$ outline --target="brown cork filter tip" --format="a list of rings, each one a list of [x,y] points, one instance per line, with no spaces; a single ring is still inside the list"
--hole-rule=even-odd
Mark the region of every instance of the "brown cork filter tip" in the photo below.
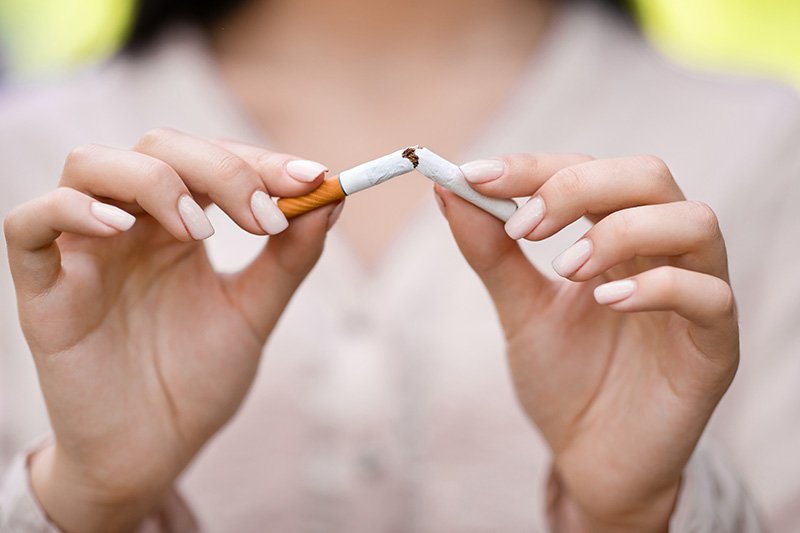
[[[338,176],[326,180],[315,190],[305,195],[297,197],[279,199],[277,203],[279,209],[283,212],[287,219],[291,219],[295,217],[318,208],[344,199],[347,196],[341,186]]]

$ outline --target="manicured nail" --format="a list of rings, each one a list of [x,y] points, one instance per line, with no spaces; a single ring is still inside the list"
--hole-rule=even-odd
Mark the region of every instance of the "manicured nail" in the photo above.
[[[313,161],[305,160],[291,160],[286,165],[286,171],[291,177],[301,182],[311,182],[324,173],[328,172],[328,168],[321,164]]]
[[[593,250],[593,246],[590,240],[586,239],[581,239],[554,259],[552,265],[557,274],[563,277],[568,277],[577,271],[589,258]]]
[[[486,160],[478,160],[466,163],[460,167],[463,174],[468,181],[475,184],[484,183],[497,179],[505,173],[505,164],[502,160],[488,159]]]
[[[344,206],[344,201],[341,201],[334,209],[330,214],[328,218],[327,229],[331,229],[335,224],[339,218],[343,210]]]
[[[178,208],[180,216],[192,238],[196,240],[203,240],[214,234],[214,229],[202,208],[188,195],[182,195],[179,199]]]
[[[93,216],[101,222],[111,227],[120,231],[127,231],[133,226],[136,220],[134,216],[115,206],[94,201],[89,208]]]
[[[443,199],[439,193],[434,189],[434,195],[438,208],[440,211],[442,215],[446,217],[446,213],[445,204]]]
[[[595,288],[594,292],[594,296],[597,303],[602,305],[616,303],[626,299],[634,293],[637,287],[636,280],[622,280],[606,283]]]
[[[251,197],[251,209],[254,216],[263,230],[267,233],[271,235],[277,234],[285,230],[289,224],[284,214],[264,191],[256,190]]]
[[[529,234],[543,220],[545,213],[545,205],[543,199],[539,196],[535,196],[518,209],[505,224],[505,231],[512,239],[517,240],[522,238]]]

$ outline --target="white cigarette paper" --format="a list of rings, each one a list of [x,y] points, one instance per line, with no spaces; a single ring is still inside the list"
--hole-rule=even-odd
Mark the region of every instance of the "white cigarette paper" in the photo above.
[[[518,207],[514,200],[487,197],[473,189],[469,184],[458,166],[426,148],[419,147],[414,150],[419,162],[416,169],[431,180],[453,192],[457,195],[503,221],[507,221],[514,213]]]
[[[339,174],[340,183],[345,194],[349,195],[384,182],[395,177],[412,171],[414,167],[412,161],[403,156],[404,150],[399,150],[395,152],[344,171]]]
[[[469,184],[458,166],[426,148],[417,146],[400,150],[341,172],[339,178],[342,189],[347,195],[369,188],[416,169],[426,177],[503,221],[507,221],[517,209],[517,203],[510,199],[501,199],[488,197],[474,190]]]

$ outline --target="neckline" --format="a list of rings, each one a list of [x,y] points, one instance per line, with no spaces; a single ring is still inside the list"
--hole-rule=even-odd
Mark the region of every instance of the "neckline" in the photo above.
[[[527,108],[531,102],[542,102],[552,84],[563,84],[563,68],[572,73],[580,71],[580,64],[590,58],[592,43],[600,25],[608,25],[608,14],[596,6],[579,2],[558,7],[553,11],[551,23],[505,98],[463,149],[461,155],[466,160],[482,156],[497,155],[485,153],[502,134],[518,122],[520,111]],[[140,67],[154,73],[181,78],[175,82],[189,80],[201,92],[204,124],[224,131],[241,140],[268,147],[273,144],[265,133],[252,119],[225,83],[206,36],[198,29],[188,26],[178,26],[165,36],[141,62]],[[362,264],[348,241],[334,228],[328,236],[329,245],[338,249],[340,258],[346,257],[347,269],[357,272],[359,279],[379,280],[398,257],[407,256],[399,249],[409,242],[414,242],[413,234],[423,231],[423,222],[438,214],[433,208],[434,202],[423,200],[417,204],[407,223],[394,237],[382,256],[372,265]],[[179,94],[166,103],[184,109],[186,114],[198,112],[192,108],[199,100],[184,101]]]

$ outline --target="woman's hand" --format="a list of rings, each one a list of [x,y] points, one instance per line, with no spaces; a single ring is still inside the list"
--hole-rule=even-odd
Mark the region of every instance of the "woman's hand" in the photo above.
[[[54,444],[35,455],[31,466],[33,487],[47,514],[66,531],[110,531],[132,529],[153,506],[204,443],[234,414],[253,380],[265,342],[288,301],[321,254],[326,231],[339,213],[334,205],[295,220],[288,230],[272,238],[251,265],[235,275],[221,275],[212,270],[202,241],[214,232],[201,207],[214,202],[244,230],[258,235],[281,233],[288,224],[269,196],[301,195],[318,186],[326,169],[322,165],[228,141],[208,141],[163,128],[146,134],[131,152],[93,145],[76,149],[67,159],[59,188],[12,211],[4,225],[22,326],[34,357],[55,436]]]
[[[437,189],[453,233],[464,255],[491,292],[507,338],[508,357],[518,398],[527,415],[543,434],[553,452],[555,473],[560,486],[556,509],[558,526],[570,531],[666,530],[679,488],[681,474],[715,406],[731,382],[738,364],[738,331],[734,301],[728,279],[725,245],[713,211],[702,203],[686,201],[665,164],[652,156],[597,161],[581,155],[525,155],[464,165],[464,172],[479,192],[499,197],[533,196],[503,227],[497,220],[442,189]],[[527,260],[514,239],[544,240],[585,215],[595,224],[580,240],[552,262],[561,279],[549,280]]]

